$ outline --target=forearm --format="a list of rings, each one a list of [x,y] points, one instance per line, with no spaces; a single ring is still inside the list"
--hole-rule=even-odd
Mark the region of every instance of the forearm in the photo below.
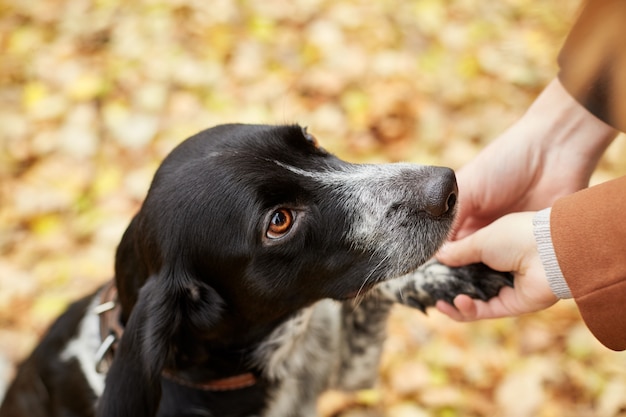
[[[562,160],[563,164],[585,165],[591,174],[604,152],[618,134],[617,130],[600,120],[592,114],[569,94],[558,79],[553,79],[542,92],[523,116],[521,122],[535,133],[529,139],[536,141],[537,148],[545,158],[557,158]]]

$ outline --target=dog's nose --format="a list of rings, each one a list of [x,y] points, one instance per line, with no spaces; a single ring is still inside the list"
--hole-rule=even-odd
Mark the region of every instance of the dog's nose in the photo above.
[[[457,201],[458,189],[455,174],[453,170],[445,167],[437,167],[428,181],[424,186],[424,191],[425,201],[423,210],[434,217],[440,217],[452,213]]]

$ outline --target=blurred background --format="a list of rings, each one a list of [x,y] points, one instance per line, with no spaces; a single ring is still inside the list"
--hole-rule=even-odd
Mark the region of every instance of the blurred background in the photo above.
[[[112,276],[114,250],[125,228],[144,197],[157,164],[178,142],[206,127],[225,122],[298,123],[308,126],[324,147],[353,162],[407,161],[460,167],[515,120],[556,73],[556,56],[580,5],[578,0],[270,0],[258,1],[236,0],[28,0],[0,0],[0,382],[0,393],[15,364],[29,352],[50,323],[70,301],[95,289]],[[459,416],[550,417],[555,416],[626,416],[626,355],[603,348],[586,330],[572,302],[562,302],[550,310],[535,315],[470,324],[458,324],[432,310],[428,315],[398,307],[392,318],[378,388],[349,395],[330,393],[319,402],[322,416],[454,417]],[[626,146],[622,137],[610,148],[593,179],[595,183],[626,173]]]

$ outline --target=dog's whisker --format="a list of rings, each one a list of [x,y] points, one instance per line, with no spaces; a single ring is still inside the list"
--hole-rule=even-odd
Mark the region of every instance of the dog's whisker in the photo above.
[[[372,269],[364,279],[354,299],[355,303],[355,310],[365,297],[363,290],[369,282],[373,275],[379,271],[387,262],[390,256],[386,254]]]

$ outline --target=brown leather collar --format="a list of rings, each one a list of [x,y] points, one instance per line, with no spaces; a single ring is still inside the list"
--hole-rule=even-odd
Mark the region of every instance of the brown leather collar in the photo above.
[[[97,359],[96,366],[96,370],[101,373],[107,372],[114,358],[114,353],[123,334],[124,330],[120,320],[121,314],[121,307],[117,300],[117,289],[115,285],[115,281],[111,279],[102,289],[100,295],[100,304],[95,307],[95,311],[100,317],[100,331],[102,343],[96,354]],[[202,382],[196,382],[188,380],[168,370],[162,372],[162,376],[180,385],[203,391],[224,391],[235,390],[249,387],[257,384],[257,378],[253,373],[249,372],[224,378],[215,379]]]
[[[254,386],[257,382],[256,376],[250,372],[229,377],[198,383],[187,380],[166,370],[162,372],[162,376],[180,385],[203,391],[225,391],[241,389]]]

